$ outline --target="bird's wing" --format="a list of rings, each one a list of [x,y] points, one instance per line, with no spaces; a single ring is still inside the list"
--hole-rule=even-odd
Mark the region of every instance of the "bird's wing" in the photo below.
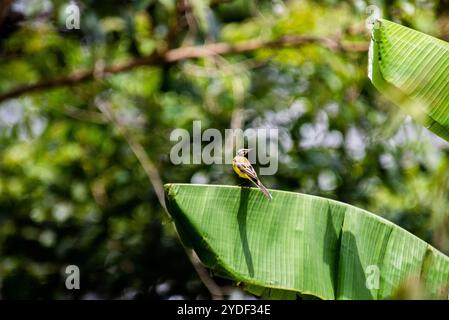
[[[249,177],[255,181],[259,180],[258,179],[257,175],[254,169],[249,161],[245,158],[244,159],[244,160],[236,162],[236,167],[242,172],[248,175],[248,177]]]

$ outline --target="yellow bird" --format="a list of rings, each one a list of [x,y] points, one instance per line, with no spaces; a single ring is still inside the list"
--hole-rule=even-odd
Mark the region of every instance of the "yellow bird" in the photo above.
[[[251,149],[239,149],[237,153],[232,162],[233,169],[241,178],[248,179],[258,187],[269,200],[273,199],[269,192],[261,182],[258,177],[254,169],[249,160],[245,157]]]

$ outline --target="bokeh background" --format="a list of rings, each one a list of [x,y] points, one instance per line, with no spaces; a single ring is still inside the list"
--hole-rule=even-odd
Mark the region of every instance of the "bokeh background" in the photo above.
[[[65,11],[68,1],[52,0],[0,0],[0,97],[14,88],[70,75],[79,70],[97,69],[94,79],[51,88],[44,86],[33,92],[0,99],[0,299],[149,299],[210,298],[210,294],[198,277],[163,210],[149,176],[159,176],[164,183],[175,182],[237,184],[236,177],[227,165],[172,165],[169,158],[171,131],[176,128],[192,129],[192,121],[201,119],[203,128],[280,128],[279,170],[276,175],[263,177],[264,183],[271,188],[300,192],[336,199],[368,210],[393,221],[447,254],[449,249],[449,145],[416,123],[376,92],[367,77],[367,47],[370,37],[365,27],[366,7],[373,3],[381,9],[383,17],[449,41],[449,1],[380,1],[180,0],[76,1],[80,9],[80,30],[67,30]],[[292,36],[316,36],[332,40],[337,46],[315,43],[285,48],[280,45],[245,52],[179,60],[174,62],[157,61],[122,72],[104,74],[104,67],[163,53],[171,49],[190,46],[199,47],[217,42],[242,43],[252,40],[267,41]],[[66,290],[64,268],[72,263],[80,267],[81,290]],[[228,298],[251,298],[240,290],[226,290]],[[219,286],[232,287],[232,281],[217,279]]]

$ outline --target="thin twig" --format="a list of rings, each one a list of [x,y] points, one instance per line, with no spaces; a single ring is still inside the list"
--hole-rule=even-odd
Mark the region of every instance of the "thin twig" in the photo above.
[[[107,123],[108,121],[103,114],[98,112],[86,110],[79,109],[75,107],[69,106],[68,106],[64,109],[64,113],[70,117],[84,122],[91,122],[101,124]]]
[[[114,124],[121,134],[125,139],[129,145],[131,149],[139,161],[148,177],[154,189],[160,204],[164,209],[167,212],[165,201],[164,189],[162,180],[156,167],[147,155],[143,147],[129,132],[126,126],[119,117],[115,115],[115,114],[108,104],[108,103],[100,99],[96,99],[96,104],[98,108],[106,117],[110,122]]]
[[[200,279],[208,290],[213,300],[223,300],[223,291],[221,287],[216,284],[216,283],[209,274],[208,270],[204,266],[197,255],[193,249],[185,248],[187,254]]]
[[[250,52],[264,48],[269,48],[278,49],[288,47],[297,47],[302,45],[316,43],[335,51],[352,52],[363,52],[367,51],[368,45],[365,43],[345,43],[334,37],[296,36],[287,36],[274,40],[269,41],[257,40],[253,40],[241,43],[234,44],[224,43],[216,43],[199,46],[192,46],[173,49],[161,54],[155,53],[145,57],[134,59],[130,61],[104,66],[102,77],[112,74],[125,72],[141,66],[159,65],[165,63],[172,63],[188,59],[192,59],[201,58],[218,55],[224,55]],[[79,70],[59,78],[49,80],[45,80],[32,84],[22,85],[12,89],[0,95],[0,102],[23,95],[23,94],[74,85],[88,81],[100,77],[96,76],[97,68],[85,70]]]
[[[114,112],[107,102],[97,98],[96,103],[98,108],[112,124],[114,124],[124,138],[139,161],[150,181],[155,191],[159,201],[165,212],[169,214],[166,207],[164,193],[163,182],[156,167],[146,153],[142,145],[131,135],[126,126]],[[200,279],[211,294],[212,299],[221,300],[223,299],[223,293],[221,289],[210,276],[207,269],[205,268],[196,254],[192,249],[185,247],[184,248],[192,264]]]

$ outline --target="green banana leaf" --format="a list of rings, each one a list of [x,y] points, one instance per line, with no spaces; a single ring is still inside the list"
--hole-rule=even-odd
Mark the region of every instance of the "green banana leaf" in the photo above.
[[[374,86],[390,100],[401,107],[416,120],[436,134],[449,141],[449,43],[443,41],[428,35],[386,20],[380,19],[373,29],[369,53],[369,76]]]
[[[165,184],[167,206],[182,240],[185,245],[194,249],[204,264],[218,276],[228,278],[243,284],[245,289],[264,298],[295,298],[299,295],[304,298],[339,299],[381,299],[391,297],[404,281],[419,278],[431,298],[447,298],[449,286],[449,258],[407,231],[380,217],[364,210],[336,201],[304,194],[271,190],[274,200],[268,201],[258,189],[231,186],[176,184]]]

